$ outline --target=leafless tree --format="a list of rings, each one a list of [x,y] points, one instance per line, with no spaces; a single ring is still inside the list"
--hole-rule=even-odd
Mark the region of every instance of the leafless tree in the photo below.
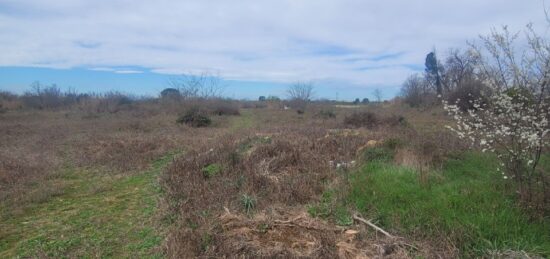
[[[222,95],[225,87],[224,86],[220,76],[217,74],[213,74],[209,72],[203,72],[199,74],[194,74],[190,73],[182,75],[177,77],[173,77],[169,79],[168,84],[170,87],[178,90],[183,98],[202,98],[207,99],[216,98],[220,98]]]
[[[287,91],[287,94],[291,100],[293,100],[310,101],[313,96],[313,91],[314,87],[312,82],[296,82],[290,86]]]
[[[405,102],[414,107],[418,106],[425,102],[425,98],[429,93],[429,89],[428,82],[426,82],[425,78],[418,74],[413,74],[406,79],[401,88],[401,95],[404,99]]]
[[[478,74],[476,68],[480,61],[479,56],[471,51],[461,51],[458,49],[451,49],[444,65],[445,73],[442,75],[443,79],[443,84],[445,88],[445,93],[447,94],[453,91],[462,85],[464,82],[478,80]]]
[[[374,97],[376,98],[377,102],[381,102],[382,98],[382,94],[380,90],[381,89],[376,88],[373,92]]]

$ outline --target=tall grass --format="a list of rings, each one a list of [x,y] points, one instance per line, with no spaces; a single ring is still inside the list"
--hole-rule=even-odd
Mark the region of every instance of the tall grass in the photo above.
[[[546,219],[531,219],[516,205],[514,198],[510,193],[509,183],[496,172],[492,157],[469,153],[462,158],[448,161],[441,172],[433,173],[429,176],[427,184],[420,181],[417,173],[413,170],[378,161],[367,164],[350,177],[351,188],[348,198],[358,211],[376,219],[381,226],[401,234],[437,242],[445,242],[456,246],[462,256],[469,257],[485,256],[492,252],[509,250],[521,251],[550,256],[550,221]]]

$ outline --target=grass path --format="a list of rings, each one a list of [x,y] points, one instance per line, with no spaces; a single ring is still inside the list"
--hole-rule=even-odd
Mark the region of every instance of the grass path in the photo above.
[[[160,192],[157,180],[158,175],[174,156],[168,155],[154,162],[150,170],[132,175],[111,175],[94,173],[89,171],[73,171],[65,173],[58,181],[63,181],[65,188],[64,193],[39,204],[35,204],[20,215],[4,219],[0,224],[0,258],[32,257],[45,256],[57,258],[109,258],[157,258],[163,256],[157,248],[162,242],[162,232],[164,228],[155,222],[154,217]]]

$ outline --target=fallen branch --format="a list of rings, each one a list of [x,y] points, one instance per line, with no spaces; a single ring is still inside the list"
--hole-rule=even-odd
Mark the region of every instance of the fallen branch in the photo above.
[[[368,220],[367,220],[356,215],[353,215],[353,219],[354,219],[363,223],[369,226],[382,233],[388,237],[390,238],[394,238],[394,236],[393,236],[381,228],[377,226]]]

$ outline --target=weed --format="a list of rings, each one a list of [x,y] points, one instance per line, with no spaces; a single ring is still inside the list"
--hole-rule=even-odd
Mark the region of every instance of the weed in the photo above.
[[[243,194],[241,197],[241,202],[247,214],[251,214],[250,213],[255,207],[256,203],[256,199],[251,196],[247,195],[248,194]]]
[[[212,235],[208,233],[204,233],[201,238],[200,247],[203,252],[205,252],[211,244],[212,242]]]

